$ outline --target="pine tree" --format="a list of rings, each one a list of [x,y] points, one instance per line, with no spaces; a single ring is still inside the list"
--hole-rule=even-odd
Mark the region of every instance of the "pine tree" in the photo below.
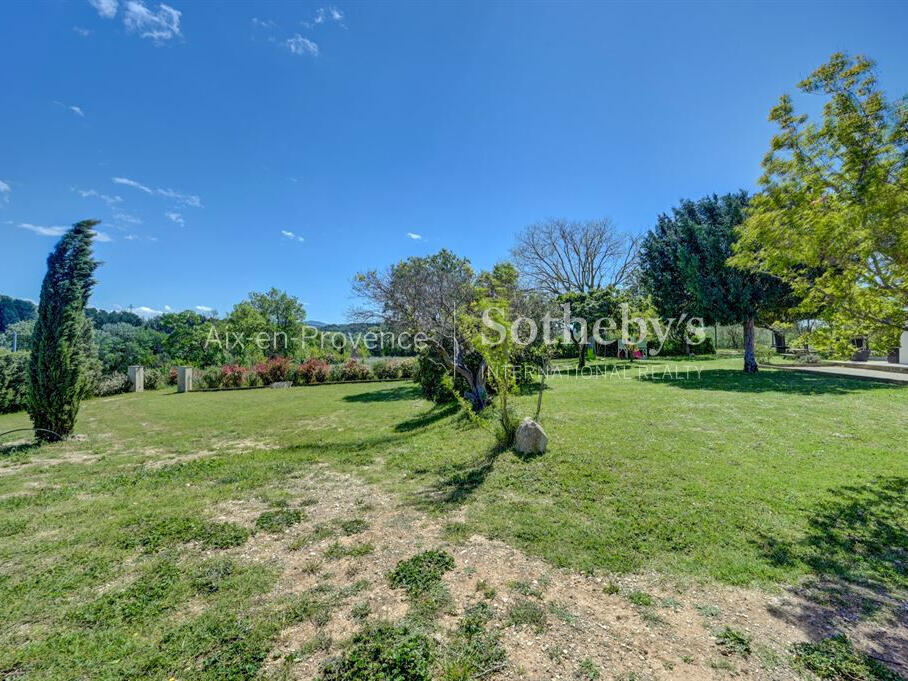
[[[67,436],[72,432],[81,400],[87,394],[89,383],[86,367],[89,354],[91,328],[84,311],[94,285],[93,273],[98,264],[92,257],[93,227],[99,223],[95,220],[86,220],[77,223],[62,237],[47,260],[47,272],[43,281],[30,359],[28,409],[38,438],[49,442]]]

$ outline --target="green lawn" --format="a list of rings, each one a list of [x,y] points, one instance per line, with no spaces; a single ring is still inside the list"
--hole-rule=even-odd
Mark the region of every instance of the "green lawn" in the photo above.
[[[452,538],[471,531],[502,539],[561,566],[607,572],[659,571],[671,575],[736,584],[791,582],[806,574],[828,573],[898,589],[908,586],[905,549],[908,544],[908,390],[888,384],[769,370],[752,377],[739,373],[740,359],[696,362],[701,371],[665,373],[662,362],[596,365],[608,372],[599,378],[555,377],[546,392],[542,420],[551,441],[548,453],[530,460],[491,451],[492,437],[447,407],[425,402],[411,383],[388,383],[176,395],[168,390],[84,402],[74,441],[39,447],[6,448],[0,456],[0,675],[38,669],[48,678],[68,678],[75,664],[92,678],[149,678],[179,667],[188,655],[199,664],[197,678],[246,678],[284,621],[283,603],[261,601],[276,575],[234,564],[216,590],[198,592],[210,572],[221,574],[212,553],[244,542],[248,528],[212,520],[215,504],[258,497],[279,508],[288,501],[281,483],[321,462],[390,488],[414,505],[441,514],[464,507],[465,525],[451,523]],[[202,614],[190,620],[163,616],[174,603],[203,599]],[[0,415],[0,432],[29,424],[24,414]],[[533,411],[535,395],[516,399],[524,414]]]

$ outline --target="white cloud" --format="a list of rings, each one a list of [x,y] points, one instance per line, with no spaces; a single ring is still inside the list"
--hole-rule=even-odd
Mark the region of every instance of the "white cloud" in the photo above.
[[[87,37],[91,34],[91,30],[82,27],[74,26],[73,31],[77,34],[82,37]]]
[[[115,17],[118,7],[118,0],[89,0],[90,5],[97,10],[99,16],[109,19]]]
[[[180,193],[168,188],[166,189],[159,188],[155,191],[160,195],[178,200],[188,206],[201,208],[202,204],[199,196],[195,195],[189,195]]]
[[[210,307],[206,306],[198,305],[194,307],[197,311],[205,313],[210,313],[214,311],[214,309]]]
[[[303,21],[300,23],[309,29],[322,24],[330,20],[338,23],[343,26],[342,22],[344,17],[343,13],[336,6],[320,7],[316,11],[314,17],[311,22]]]
[[[168,312],[172,311],[172,310],[171,306],[165,304],[164,306],[164,310]]]
[[[140,218],[130,214],[119,212],[114,214],[114,219],[131,224],[142,224],[143,221]]]
[[[110,179],[114,182],[114,183],[129,186],[140,190],[144,192],[149,194],[153,193],[152,189],[134,180],[128,178],[120,177],[114,177]]]
[[[98,230],[93,230],[95,235],[96,242],[111,242],[112,238],[106,233]]]
[[[181,214],[177,212],[165,212],[165,217],[166,217],[175,223],[179,224],[180,226],[184,226],[185,222]]]
[[[123,199],[117,195],[113,196],[101,193],[93,189],[87,190],[75,189],[83,198],[89,198],[96,197],[102,200],[110,206],[115,204],[122,203]]]
[[[33,232],[42,236],[62,236],[68,229],[66,226],[43,226],[26,223],[20,223],[19,227]]]
[[[423,236],[417,233],[410,232],[406,232],[406,236],[413,240],[421,240]]]
[[[267,29],[272,29],[277,27],[277,25],[274,21],[270,20],[266,20],[253,17],[252,20],[252,24],[255,26]]]
[[[291,240],[295,240],[300,242],[304,242],[304,237],[295,234],[294,232],[286,230],[281,230],[281,234],[286,238]]]
[[[163,3],[159,4],[157,11],[150,10],[141,0],[128,0],[124,6],[123,21],[128,31],[138,32],[142,38],[149,38],[159,44],[172,38],[181,36],[180,24],[181,12]]]
[[[113,183],[129,186],[140,190],[148,194],[157,194],[169,198],[174,199],[188,206],[200,208],[203,207],[200,197],[196,195],[184,194],[169,188],[158,188],[154,189],[139,182],[125,177],[111,177]]]
[[[143,318],[144,319],[148,319],[163,314],[161,310],[159,310],[146,306],[130,307],[130,311]],[[166,305],[164,309],[168,309]]]
[[[298,55],[303,55],[307,54],[313,56],[318,56],[319,50],[317,44],[306,38],[297,34],[283,42],[285,46],[291,53]]]
[[[77,106],[69,106],[69,109],[72,111],[77,115],[84,118],[86,116],[85,115],[81,108]]]
[[[7,182],[0,180],[0,201],[7,203],[9,202],[9,197],[11,193],[11,188]]]
[[[135,234],[129,234],[124,237],[124,238],[129,241],[139,240],[139,236]]]

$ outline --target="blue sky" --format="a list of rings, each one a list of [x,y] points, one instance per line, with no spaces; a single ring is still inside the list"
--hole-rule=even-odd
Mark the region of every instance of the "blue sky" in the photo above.
[[[164,309],[211,308],[225,313],[250,291],[278,286],[305,301],[310,320],[342,321],[353,302],[348,284],[355,272],[449,247],[483,269],[506,257],[516,231],[537,219],[611,217],[623,231],[643,232],[680,198],[754,187],[772,129],[765,118],[778,97],[836,50],[868,54],[879,62],[882,83],[892,96],[908,93],[908,3],[473,3],[242,3],[75,0],[67,2],[7,2],[0,5],[0,131],[0,293],[36,299],[48,253],[61,227],[90,216],[102,219],[95,307]]]

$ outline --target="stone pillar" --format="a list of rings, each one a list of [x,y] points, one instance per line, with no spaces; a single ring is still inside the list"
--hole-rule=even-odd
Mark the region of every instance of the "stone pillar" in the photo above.
[[[901,335],[900,349],[899,354],[899,364],[908,364],[908,331],[903,331]]]
[[[177,389],[179,393],[188,392],[192,391],[192,374],[193,370],[192,367],[184,366],[178,367]]]
[[[130,392],[142,392],[144,389],[144,367],[138,365],[128,366],[128,378],[130,385]]]

